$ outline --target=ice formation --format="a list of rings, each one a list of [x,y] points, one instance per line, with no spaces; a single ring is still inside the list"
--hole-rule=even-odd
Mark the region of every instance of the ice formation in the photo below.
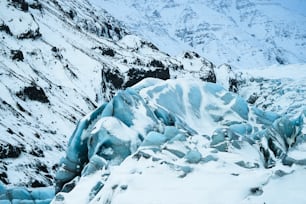
[[[161,151],[168,145],[188,140],[190,138],[198,136],[202,137],[206,143],[202,148],[211,148],[218,152],[226,152],[241,151],[245,148],[251,148],[258,153],[254,161],[236,161],[237,165],[247,169],[256,168],[272,168],[278,160],[284,165],[306,165],[305,159],[291,157],[287,154],[297,145],[304,142],[305,133],[303,133],[305,113],[301,114],[298,118],[292,120],[272,112],[265,112],[249,105],[242,98],[235,94],[227,91],[217,84],[199,81],[173,80],[161,81],[163,80],[149,78],[144,80],[131,88],[118,92],[110,102],[104,104],[81,120],[71,137],[65,158],[61,159],[59,171],[56,176],[56,191],[57,195],[54,202],[65,200],[65,195],[77,186],[81,180],[99,171],[103,172],[101,178],[97,180],[90,191],[88,201],[94,199],[99,193],[107,181],[112,168],[119,165],[128,157],[146,157],[146,153],[141,150]],[[168,150],[178,158],[182,158],[188,163],[193,164],[218,160],[213,155],[202,155],[197,147],[193,149],[188,148],[183,151],[179,148]],[[191,171],[188,166],[181,169],[186,173]]]

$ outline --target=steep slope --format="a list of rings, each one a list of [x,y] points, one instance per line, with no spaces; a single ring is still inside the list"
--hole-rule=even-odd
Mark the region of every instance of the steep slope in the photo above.
[[[66,1],[62,3],[55,1],[0,1],[1,44],[0,66],[1,112],[0,132],[1,170],[1,182],[14,184],[32,186],[38,186],[51,185],[56,162],[66,147],[67,140],[77,121],[96,106],[95,98],[100,89],[100,76],[101,64],[99,54],[92,51],[92,47],[107,42],[107,38],[111,37],[117,39],[126,34],[113,19],[102,13],[100,16],[88,14],[95,11],[86,1]],[[106,38],[100,40],[98,36],[105,36]]]
[[[128,35],[121,25],[104,11],[97,11],[86,0],[52,1],[37,1],[9,0],[0,2],[0,93],[0,180],[5,184],[36,187],[51,185],[54,173],[58,167],[57,164],[66,149],[68,140],[78,120],[95,108],[104,100],[110,100],[117,90],[131,86],[147,77],[154,77],[164,79],[175,78],[182,76],[216,82],[214,70],[215,65],[194,53],[185,53],[186,57],[175,59],[160,51],[151,43],[147,42],[136,36]]]
[[[182,0],[156,1],[147,0],[145,1],[138,1],[92,0],[90,1],[107,10],[114,16],[126,24],[129,29],[150,40],[164,51],[174,55],[184,49],[193,49],[210,60],[217,64],[226,62],[238,67],[255,67],[276,64],[301,63],[305,62],[306,31],[305,27],[306,17],[302,11],[306,10],[306,2],[299,0],[259,0],[254,1],[244,0],[221,0],[215,1],[207,0],[203,1],[197,0],[180,1]]]

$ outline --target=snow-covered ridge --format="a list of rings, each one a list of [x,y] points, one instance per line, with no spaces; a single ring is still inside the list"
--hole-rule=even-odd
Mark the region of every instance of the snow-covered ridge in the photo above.
[[[193,48],[197,52],[218,65],[222,63],[228,63],[236,67],[251,67],[266,66],[274,64],[305,63],[306,30],[305,27],[306,19],[305,12],[300,12],[306,10],[306,5],[305,1],[299,0],[259,0],[254,1],[248,0],[190,0],[186,1],[176,0],[167,1],[161,0],[148,0],[144,1],[134,0],[123,0],[119,2],[115,0],[89,0],[99,6],[107,10],[114,16],[125,24],[131,30],[156,44],[160,49],[174,55],[179,54],[181,50]]]

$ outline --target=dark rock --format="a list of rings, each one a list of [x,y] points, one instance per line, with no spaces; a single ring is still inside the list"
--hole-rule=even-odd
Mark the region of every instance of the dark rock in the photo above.
[[[105,71],[103,68],[102,73],[102,83],[104,83],[102,88],[103,88],[104,90],[109,83],[114,87],[112,88],[118,89],[122,88],[122,86],[124,82],[124,76],[117,70],[106,69]]]
[[[58,52],[60,50],[58,48],[54,46],[54,47],[51,48],[51,51],[54,52]]]
[[[86,103],[90,105],[95,109],[97,108],[97,105],[91,101],[88,97],[84,97],[84,99],[86,102]],[[72,118],[73,120],[77,120],[76,119],[73,115]]]
[[[160,61],[153,59],[150,63],[149,65],[153,67],[164,68],[165,67],[163,63]]]
[[[8,127],[7,132],[10,134],[14,134],[14,132],[9,128]]]
[[[248,98],[247,102],[251,104],[255,104],[256,100],[260,97],[255,93],[254,93]]]
[[[34,135],[36,138],[40,139],[40,134],[36,132]]]
[[[164,69],[163,68],[152,70],[150,70],[134,69],[133,68],[129,70],[128,73],[129,80],[124,84],[124,88],[132,86],[141,81],[141,80],[149,77],[163,79],[163,80],[170,79],[170,73],[168,68]]]
[[[184,54],[184,58],[189,59],[193,59],[195,57],[196,58],[200,58],[200,55],[198,53],[194,52],[185,52]]]
[[[148,42],[147,44],[151,49],[159,51],[160,50],[156,47],[158,46],[156,46],[152,43]]]
[[[42,171],[44,173],[49,173],[48,169],[46,165],[42,163],[38,163],[36,166],[36,168],[40,173],[41,175]]]
[[[184,58],[188,59],[192,59],[193,58],[191,54],[188,52],[187,51],[184,55]]]
[[[250,189],[251,194],[253,195],[257,195],[258,196],[263,194],[263,191],[261,187],[254,187]]]
[[[200,77],[200,79],[207,82],[216,83],[216,76],[212,68],[210,71],[209,69],[209,72],[204,76]]]
[[[234,78],[230,78],[229,81],[229,91],[236,93],[238,92],[239,81],[238,80]]]
[[[17,146],[14,146],[10,144],[0,144],[0,159],[9,158],[18,158],[20,155],[22,151],[22,148]]]
[[[11,50],[11,59],[14,60],[19,61],[23,61],[24,59],[24,57],[22,51],[18,50]]]
[[[15,94],[18,96],[18,97],[23,99],[27,98],[31,100],[38,101],[42,103],[49,103],[49,100],[44,91],[42,88],[34,85],[32,86],[26,87],[21,91]]]
[[[42,36],[42,35],[39,30],[39,27],[38,29],[34,30],[36,31],[30,30],[25,33],[22,33],[16,37],[19,39],[36,39]]]
[[[34,2],[29,4],[29,7],[33,9],[36,9],[41,11],[42,9],[42,4],[36,0]]]
[[[7,172],[0,172],[0,181],[1,181],[5,184],[7,184],[5,185],[9,184],[8,177],[6,173]]]
[[[77,15],[76,11],[72,10],[69,10],[69,12],[67,12],[67,16],[68,15],[70,19],[75,19],[73,18]]]
[[[12,36],[12,34],[10,30],[9,26],[8,26],[3,23],[4,24],[0,25],[0,31],[3,31]]]
[[[132,158],[138,160],[141,158],[143,158],[147,159],[151,158],[151,155],[142,151],[138,151],[138,152],[134,154]]]
[[[138,58],[133,62],[132,63],[132,64],[140,66],[143,66],[144,65],[140,59]]]
[[[18,109],[23,112],[26,112],[24,108],[18,103],[16,104]]]
[[[22,11],[27,12],[29,7],[28,3],[24,0],[9,0],[14,7],[21,10]]]
[[[30,186],[33,188],[42,187],[46,187],[46,186],[43,182],[36,180],[34,180],[31,184]]]
[[[113,57],[115,56],[115,51],[114,50],[110,48],[107,48],[102,50],[102,55],[105,55]]]
[[[29,152],[29,153],[34,156],[37,157],[45,157],[45,156],[42,150],[37,147],[36,147]]]
[[[281,65],[284,65],[285,63],[285,59],[284,61],[281,57],[277,56],[276,56],[275,60]]]

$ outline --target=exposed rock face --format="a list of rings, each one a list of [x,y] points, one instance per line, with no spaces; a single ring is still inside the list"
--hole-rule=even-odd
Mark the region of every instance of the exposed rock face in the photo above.
[[[19,98],[25,99],[28,98],[28,99],[38,101],[44,103],[49,103],[48,97],[46,95],[44,91],[41,87],[38,87],[34,85],[34,86],[25,87],[24,89],[16,94]]]
[[[132,65],[128,70],[123,71],[116,68],[108,68],[106,65],[102,70],[102,92],[103,98],[108,102],[118,90],[133,86],[134,85],[143,79],[148,78],[156,78],[165,80],[172,78],[182,78],[180,77],[189,78],[200,79],[203,81],[216,83],[215,65],[195,52],[185,52],[180,56],[170,61],[167,55],[160,58],[153,58],[145,59],[137,58],[130,62],[126,59],[123,60],[123,63]],[[148,42],[147,42],[137,38],[129,40],[133,42],[125,45],[125,46],[134,52],[141,52],[149,48],[154,52],[158,51]],[[238,87],[236,76],[229,65],[225,65],[227,66],[226,76],[229,76],[224,86],[235,93]],[[122,44],[126,43],[129,36],[128,36],[120,41]],[[97,50],[102,50],[102,54],[107,49],[103,48],[96,49]],[[224,79],[222,78],[218,80],[221,83]],[[116,58],[115,54],[110,56]]]
[[[18,158],[20,155],[22,151],[22,148],[15,145],[14,146],[10,144],[0,144],[0,159],[11,158]]]
[[[14,60],[19,61],[23,61],[24,60],[24,56],[22,52],[23,51],[17,50],[11,50],[11,59]]]

